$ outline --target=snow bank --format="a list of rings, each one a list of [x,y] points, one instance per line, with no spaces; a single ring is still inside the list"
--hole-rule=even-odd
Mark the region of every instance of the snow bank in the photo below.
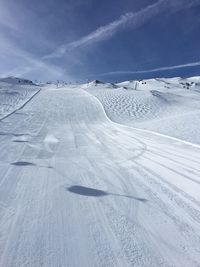
[[[0,120],[1,120],[18,109],[26,103],[39,89],[40,88],[36,86],[32,83],[33,82],[28,80],[12,77],[8,77],[10,78],[1,78],[0,81]]]

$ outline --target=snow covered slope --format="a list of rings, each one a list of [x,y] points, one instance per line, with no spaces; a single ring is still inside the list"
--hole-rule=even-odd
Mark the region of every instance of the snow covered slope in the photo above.
[[[82,86],[84,88],[99,99],[102,103],[108,116],[111,120],[138,128],[151,130],[160,133],[175,137],[194,143],[200,144],[200,77],[194,77],[186,79],[177,78],[167,79],[156,79],[137,81],[129,81],[117,84],[117,89],[107,85],[92,86],[91,83],[87,88],[86,85]]]
[[[3,83],[1,82],[11,84],[30,85],[34,85],[34,83],[30,80],[25,79],[16,77],[8,77],[4,78],[0,78],[0,83]]]
[[[13,112],[17,109],[18,109],[28,101],[34,94],[38,92],[39,88],[32,83],[33,82],[28,80],[12,77],[8,77],[10,78],[1,78],[0,81],[0,120]]]
[[[89,267],[156,266],[200,266],[200,147],[125,126],[113,123],[108,119],[100,102],[94,96],[79,88],[55,88],[51,87],[42,89],[21,111],[13,114],[0,123],[0,266],[5,267],[74,267],[85,266]],[[123,89],[109,89],[112,93],[116,91]],[[150,91],[145,93],[154,98]],[[109,92],[105,96],[109,101]],[[161,97],[155,103],[163,101]]]

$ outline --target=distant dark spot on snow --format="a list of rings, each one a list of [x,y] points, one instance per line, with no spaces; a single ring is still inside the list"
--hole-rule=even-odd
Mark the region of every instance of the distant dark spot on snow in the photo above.
[[[108,195],[107,194],[107,193],[101,190],[91,188],[82,186],[75,185],[70,187],[69,187],[66,189],[70,192],[81,195],[88,196],[99,197]]]
[[[107,192],[102,190],[87,187],[83,186],[76,185],[68,187],[67,186],[66,190],[72,193],[81,195],[86,196],[96,197],[111,196],[115,196],[128,198],[143,202],[147,202],[147,199],[135,197],[127,195],[120,194]]]
[[[27,133],[24,133],[20,134],[12,134],[17,137],[22,136],[29,136],[31,135]]]
[[[23,143],[27,143],[29,141],[23,140],[13,140],[13,142]]]
[[[21,134],[12,133],[6,132],[8,133],[4,132],[0,132],[0,136],[13,136],[17,137],[24,136],[30,136],[30,134],[23,133]]]
[[[35,166],[35,164],[30,162],[24,161],[20,161],[16,162],[10,164],[12,165],[19,166]]]

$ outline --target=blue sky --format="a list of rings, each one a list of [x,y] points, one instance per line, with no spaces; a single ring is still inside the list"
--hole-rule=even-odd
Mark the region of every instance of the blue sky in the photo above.
[[[167,77],[200,75],[200,0],[100,0],[16,0],[0,0],[0,76],[12,75],[41,80],[62,80],[74,82],[96,79],[107,81],[120,81],[130,79],[138,79],[154,77]]]

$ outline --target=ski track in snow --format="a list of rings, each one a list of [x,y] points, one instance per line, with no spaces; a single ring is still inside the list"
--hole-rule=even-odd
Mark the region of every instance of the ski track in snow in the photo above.
[[[38,87],[34,86],[26,85],[20,85],[5,83],[0,81],[0,121],[4,119],[23,107],[27,102],[31,100],[32,97],[39,92],[39,91]]]
[[[111,122],[107,117],[102,105],[94,96],[80,88],[62,88],[56,89],[52,87],[42,89],[20,112],[16,112],[0,123],[0,267],[35,267],[42,266],[46,267],[111,266],[200,266],[200,148],[180,141]],[[146,101],[144,112],[151,117],[154,112],[150,107],[150,102]],[[140,101],[138,100],[138,112],[140,112]],[[116,100],[111,99],[114,105]]]

